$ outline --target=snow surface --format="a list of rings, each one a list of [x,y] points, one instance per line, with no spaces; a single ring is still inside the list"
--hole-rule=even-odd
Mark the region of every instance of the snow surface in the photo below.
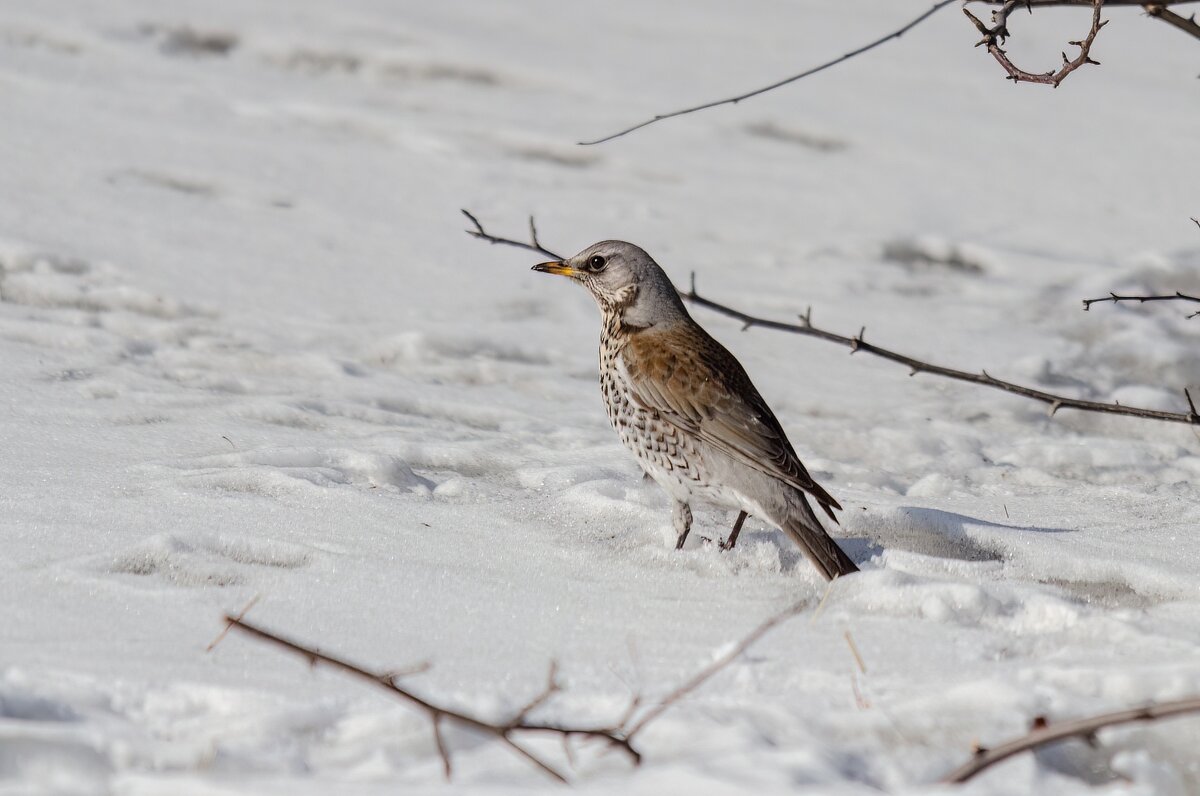
[[[568,253],[610,236],[645,246],[681,285],[694,270],[703,293],[755,313],[787,320],[810,304],[817,323],[939,361],[1074,395],[1182,410],[1182,387],[1200,388],[1199,324],[1175,305],[1079,307],[1107,290],[1198,290],[1196,43],[1134,10],[1114,8],[1092,54],[1100,61],[1055,90],[1007,84],[955,7],[884,48],[797,85],[734,107],[666,122],[598,148],[573,145],[661,111],[747,89],[844,51],[903,23],[929,2],[455,2],[5,2],[0,41],[5,147],[0,208],[0,481],[0,793],[238,794],[531,793],[560,787],[495,742],[454,730],[455,781],[446,786],[426,718],[360,685],[238,635],[206,654],[224,613],[261,594],[251,619],[379,669],[431,661],[410,687],[485,716],[505,717],[538,691],[554,659],[568,688],[536,716],[573,725],[613,722],[635,694],[651,705],[762,620],[799,600],[807,608],[644,731],[642,767],[583,744],[571,776],[582,793],[924,793],[972,750],[1023,731],[1035,715],[1064,718],[1200,693],[1200,437],[1187,426],[1060,412],[1000,393],[922,376],[821,342],[739,326],[702,309],[694,314],[744,362],[813,472],[846,507],[839,533],[864,571],[829,592],[783,537],[751,520],[735,553],[713,549],[733,517],[702,510],[687,550],[673,551],[668,506],[607,428],[595,380],[597,311],[576,286],[527,271],[537,256],[468,239],[458,208],[470,207],[497,233],[519,236],[534,212],[545,244]],[[1098,752],[1075,742],[995,768],[964,793],[1200,793],[1200,719],[1105,731]],[[1013,17],[1012,53],[1031,68],[1049,67],[1086,25],[1086,11],[1062,10]],[[569,769],[556,741],[533,743],[557,767]]]

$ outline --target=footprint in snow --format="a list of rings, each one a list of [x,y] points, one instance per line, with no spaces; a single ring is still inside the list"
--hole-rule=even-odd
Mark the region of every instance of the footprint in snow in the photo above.
[[[286,448],[220,454],[190,459],[172,466],[183,473],[183,480],[186,484],[217,490],[278,498],[308,490],[347,486],[430,492],[434,486],[432,482],[414,473],[407,463],[396,456],[345,449]]]
[[[133,586],[157,588],[163,584],[187,588],[204,587],[227,587],[258,583],[271,572],[296,570],[322,564],[329,558],[327,553],[301,545],[279,541],[249,539],[218,534],[190,536],[174,534],[157,534],[117,553],[89,557],[69,564],[68,569],[95,575],[115,576]]]

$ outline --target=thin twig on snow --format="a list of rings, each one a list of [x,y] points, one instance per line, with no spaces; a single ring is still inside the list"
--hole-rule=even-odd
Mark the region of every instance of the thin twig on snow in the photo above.
[[[1091,305],[1096,303],[1111,302],[1115,303],[1135,301],[1140,303],[1162,301],[1180,300],[1200,303],[1200,297],[1193,296],[1177,291],[1172,295],[1122,296],[1111,292],[1108,297],[1089,299],[1083,299],[1083,310],[1088,311]],[[1189,318],[1200,315],[1200,310],[1187,316]]]
[[[1033,728],[1025,735],[1010,740],[990,749],[979,748],[973,759],[946,775],[941,781],[950,784],[959,784],[967,781],[988,768],[1019,753],[1072,737],[1088,737],[1100,729],[1114,725],[1153,720],[1200,712],[1200,696],[1109,713],[1081,719],[1050,723],[1043,720],[1035,720]]]
[[[739,95],[657,115],[650,119],[615,133],[594,140],[577,142],[581,145],[587,146],[600,144],[623,136],[660,121],[728,104],[736,104],[742,101],[784,86],[820,72],[853,58],[901,36],[955,0],[940,0],[924,12],[900,28],[865,45],[831,60],[766,86],[755,89]]]
[[[738,658],[754,643],[775,627],[802,611],[808,605],[808,601],[802,601],[771,617],[762,623],[745,636],[729,650],[720,656],[690,679],[675,689],[657,705],[642,715],[624,734],[625,741],[629,741],[644,728],[687,695],[694,691]]]
[[[965,4],[976,3],[1003,7],[993,14],[994,25],[990,29],[965,8],[963,10],[985,37],[979,44],[988,44],[988,50],[1008,72],[1008,78],[1017,82],[1041,83],[1056,86],[1069,74],[1084,64],[1097,64],[1089,55],[1091,44],[1100,28],[1108,23],[1099,21],[1100,2],[1093,0],[965,0]],[[1000,45],[1008,35],[1004,22],[1015,5],[1024,6],[1031,14],[1033,9],[1055,6],[1093,6],[1093,24],[1085,39],[1070,44],[1080,47],[1081,53],[1073,60],[1062,54],[1063,66],[1056,72],[1030,73],[1013,65]],[[903,35],[955,0],[939,0],[924,12],[898,29],[857,49],[788,77],[738,95],[660,114],[612,134],[597,139],[579,142],[580,145],[596,145],[613,140],[661,121],[725,105],[732,105],[790,84],[852,59]],[[1150,16],[1161,20],[1199,39],[1200,27],[1194,16],[1186,17],[1170,10],[1169,6],[1194,2],[1198,0],[1164,0],[1160,3],[1143,0],[1105,0],[1107,6],[1141,7]]]
[[[314,665],[323,664],[369,682],[400,698],[428,715],[432,724],[435,745],[442,761],[445,775],[449,778],[452,772],[451,756],[442,733],[442,721],[451,721],[495,737],[515,752],[559,782],[567,783],[566,777],[545,761],[518,743],[514,736],[524,734],[548,734],[601,740],[627,754],[635,765],[640,762],[640,754],[617,729],[562,726],[529,721],[527,715],[557,692],[559,687],[554,678],[555,668],[551,667],[549,685],[507,722],[495,723],[435,703],[398,684],[394,672],[377,673],[311,646],[292,640],[245,620],[242,615],[225,615],[227,627],[297,654]]]

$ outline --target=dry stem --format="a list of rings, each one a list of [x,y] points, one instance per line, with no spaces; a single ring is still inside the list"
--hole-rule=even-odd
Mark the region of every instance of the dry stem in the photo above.
[[[553,734],[561,737],[565,754],[570,762],[574,759],[569,742],[573,738],[601,740],[609,747],[623,750],[636,766],[641,760],[641,755],[632,744],[633,737],[669,709],[725,668],[771,629],[803,610],[808,602],[800,602],[763,622],[712,663],[674,690],[630,725],[643,700],[636,695],[617,724],[606,728],[573,727],[531,722],[528,715],[561,691],[555,664],[550,665],[546,686],[506,722],[494,723],[435,703],[398,684],[395,671],[375,672],[318,649],[284,637],[243,619],[249,605],[238,614],[225,616],[226,627],[209,648],[210,650],[232,629],[295,653],[314,666],[321,664],[340,670],[385,690],[427,714],[430,718],[435,745],[447,780],[453,774],[451,755],[442,731],[443,721],[452,721],[497,738],[515,752],[558,781],[566,783],[564,775],[520,744],[514,736],[522,734]],[[423,665],[416,671],[426,671]]]
[[[898,38],[955,0],[939,0],[924,12],[900,28],[884,36],[834,59],[763,87],[736,96],[662,114],[620,131],[595,140],[577,142],[581,145],[595,145],[615,139],[660,121],[728,104],[734,104],[792,83],[825,70],[877,47],[891,40]]]
[[[684,697],[698,688],[743,654],[749,647],[773,628],[802,611],[808,604],[807,600],[792,606],[766,620],[744,637],[731,649],[673,691],[656,706],[641,716],[624,734],[625,741],[630,741],[639,732]]]
[[[334,668],[374,684],[425,712],[431,720],[435,742],[447,779],[452,773],[451,757],[442,734],[441,721],[452,721],[497,738],[515,752],[558,781],[566,783],[566,778],[553,767],[518,743],[513,736],[517,734],[550,734],[598,739],[624,751],[636,765],[640,761],[640,755],[629,742],[628,736],[623,737],[616,729],[572,727],[530,722],[527,717],[528,713],[545,702],[559,687],[554,679],[555,669],[551,667],[549,685],[506,723],[493,723],[435,703],[396,683],[392,672],[377,673],[317,649],[289,639],[247,621],[239,615],[226,615],[225,620],[228,627],[297,654],[314,665],[321,664]]]
[[[1186,714],[1200,712],[1200,696],[1105,714],[1092,717],[1050,724],[1043,719],[1034,721],[1033,728],[1026,735],[1007,741],[992,749],[978,748],[973,759],[945,776],[942,781],[951,784],[963,783],[990,767],[1019,753],[1071,737],[1088,737],[1103,727],[1142,721],[1148,721]]]
[[[1098,63],[1088,57],[1091,44],[1099,30],[1106,23],[1099,20],[1100,3],[1093,0],[964,0],[1003,8],[993,14],[994,24],[990,29],[964,8],[965,12],[985,37],[982,42],[1007,71],[1009,79],[1020,82],[1044,83],[1056,86],[1071,72],[1086,63]],[[1080,47],[1081,52],[1076,59],[1070,60],[1063,54],[1063,65],[1057,72],[1029,73],[1014,66],[1000,47],[1000,40],[1008,36],[1004,23],[1009,13],[1017,4],[1030,10],[1053,6],[1093,6],[1093,25],[1085,39],[1070,43]],[[924,12],[898,29],[859,48],[826,62],[770,84],[738,95],[661,114],[615,133],[594,140],[578,142],[582,145],[593,145],[610,141],[661,121],[725,105],[735,104],[816,74],[869,51],[891,40],[899,38],[954,0],[939,0]],[[1197,0],[1164,0],[1157,2],[1142,0],[1106,0],[1108,6],[1142,7],[1149,16],[1159,19],[1199,39],[1200,27],[1193,17],[1185,17],[1171,10],[1169,6],[1193,2]]]
[[[1108,297],[1089,299],[1083,300],[1083,307],[1085,311],[1090,310],[1090,306],[1095,303],[1110,302],[1116,303],[1126,301],[1136,301],[1140,303],[1159,301],[1181,300],[1200,303],[1200,297],[1183,294],[1182,292],[1177,291],[1172,295],[1123,296],[1111,292]],[[1200,315],[1200,310],[1186,317],[1190,318]]]

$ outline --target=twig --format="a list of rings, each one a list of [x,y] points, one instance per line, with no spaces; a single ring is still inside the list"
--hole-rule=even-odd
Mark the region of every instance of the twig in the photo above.
[[[824,63],[768,85],[739,95],[661,114],[615,133],[594,140],[578,142],[581,145],[594,145],[610,141],[664,120],[742,101],[779,88],[825,70],[864,53],[904,34],[924,21],[954,0],[939,0],[923,13],[900,28],[864,46]],[[1144,0],[1107,0],[1107,6],[1136,6],[1144,8],[1148,14],[1200,39],[1200,26],[1193,17],[1186,18],[1170,10],[1168,6],[1193,2],[1197,0],[1164,0],[1155,4]],[[1030,11],[1036,7],[1065,6],[1099,6],[1092,0],[1016,0]],[[1030,82],[1049,83],[1046,77],[1054,73],[1039,76],[1024,72],[1011,65],[1000,49],[1000,55],[993,54],[1009,71],[1010,79]],[[1071,71],[1084,63],[1097,63],[1088,59],[1087,49],[1103,23],[1098,24],[1098,11],[1093,22],[1093,28],[1084,42],[1070,42],[1081,46],[1080,63],[1062,72],[1055,85]],[[989,5],[1006,6],[1016,5],[1010,0],[965,0]],[[983,24],[968,13],[979,27]],[[1064,68],[1070,63],[1063,54]]]
[[[857,647],[849,630],[844,631],[844,637],[860,671],[865,675],[867,671],[865,663]]]
[[[1124,301],[1136,301],[1140,303],[1159,301],[1181,300],[1200,303],[1200,297],[1183,294],[1182,292],[1177,291],[1172,295],[1123,296],[1111,292],[1108,297],[1083,300],[1083,309],[1086,311],[1090,310],[1090,306],[1095,303],[1111,302],[1116,303]],[[1189,318],[1200,315],[1200,310],[1187,316]]]
[[[1093,0],[1020,0],[1020,5],[1029,9],[1053,7],[1093,7]],[[1147,4],[1147,0],[1105,0],[1104,5],[1111,7],[1123,6],[1124,7],[1143,6]],[[994,6],[1002,6],[1009,0],[965,0],[963,2]],[[1164,0],[1157,5],[1167,6],[1178,5],[1200,2],[1200,0]]]
[[[865,710],[871,708],[871,703],[864,695],[859,687],[857,674],[852,669],[850,673],[852,692],[855,699],[856,706],[861,710]]]
[[[809,620],[810,624],[815,624],[820,617],[831,594],[836,579],[828,582],[822,596],[818,602]]]
[[[556,260],[563,260],[563,257],[541,246],[537,238],[533,216],[530,217],[531,244],[512,239],[495,237],[487,233],[476,217],[465,209],[460,211],[471,221],[475,228],[474,230],[465,230],[469,235],[493,244],[499,244],[517,247],[543,254]]]
[[[436,748],[443,764],[444,774],[447,781],[450,781],[452,777],[452,764],[450,756],[441,731],[441,720],[440,716],[434,716],[431,721]]]
[[[1200,38],[1200,25],[1196,22],[1194,14],[1188,17],[1183,16],[1168,9],[1166,3],[1143,3],[1144,8],[1149,16],[1157,18],[1196,38]]]
[[[1091,46],[1099,30],[1108,23],[1100,19],[1103,0],[1094,0],[1092,23],[1087,36],[1083,40],[1068,42],[1081,50],[1075,59],[1070,59],[1062,52],[1062,65],[1058,70],[1041,73],[1032,73],[1015,66],[1001,46],[1009,35],[1006,19],[1017,6],[1023,6],[1032,10],[1025,0],[1007,0],[992,16],[993,24],[989,28],[967,8],[963,8],[964,13],[984,37],[975,46],[986,46],[987,50],[1007,72],[1009,79],[1015,82],[1025,82],[1050,85],[1057,88],[1068,75],[1085,64],[1100,64],[1090,57]]]
[[[660,121],[728,104],[735,104],[758,95],[771,91],[827,69],[862,54],[891,40],[898,38],[955,0],[939,0],[923,13],[900,28],[868,44],[822,64],[771,84],[736,96],[662,114],[613,134],[594,140],[578,142],[582,145],[595,145],[615,139]]]
[[[653,708],[645,713],[624,734],[625,742],[631,741],[635,735],[684,697],[698,688],[740,656],[754,643],[776,626],[797,614],[807,606],[808,601],[802,601],[766,620],[744,637],[731,649],[673,691]]]
[[[433,667],[431,661],[422,661],[407,667],[389,670],[383,673],[383,676],[396,680],[424,673],[428,671]]]
[[[552,661],[549,667],[547,684],[543,691],[530,700],[526,705],[519,710],[510,723],[512,726],[516,727],[523,723],[529,714],[545,703],[562,689],[557,680],[557,663]]]
[[[229,632],[232,627],[232,621],[227,621],[224,628],[220,632],[206,648],[206,652],[211,652],[225,637]],[[253,596],[236,616],[236,620],[241,620],[248,612],[261,599],[261,593]]]
[[[435,742],[447,776],[451,774],[451,760],[441,732],[441,721],[449,720],[493,736],[556,780],[566,783],[566,777],[518,743],[513,736],[522,733],[550,734],[600,739],[624,751],[636,765],[641,757],[627,737],[612,729],[570,727],[530,722],[524,716],[550,696],[546,691],[533,700],[511,721],[497,724],[486,721],[456,710],[438,705],[397,684],[390,673],[376,673],[345,660],[281,636],[245,620],[240,616],[226,615],[225,620],[229,626],[250,636],[276,645],[299,655],[313,664],[323,664],[360,678],[388,691],[428,714],[433,726]]]
[[[1200,416],[1193,407],[1187,413],[1149,409],[1077,399],[1027,387],[992,377],[984,369],[978,374],[940,366],[866,342],[863,338],[865,326],[858,336],[848,337],[816,327],[811,320],[811,306],[799,319],[799,324],[781,322],[754,316],[703,297],[696,292],[694,272],[689,290],[679,294],[686,301],[742,322],[744,329],[760,327],[812,337],[848,346],[852,354],[860,351],[907,366],[911,376],[926,373],[997,389],[1048,404],[1051,417],[1061,409],[1072,409],[1199,425]],[[540,252],[556,259],[563,259],[546,248],[488,234],[473,215],[464,210],[464,214],[473,221],[477,229],[467,233],[494,244],[509,245]]]
[[[998,389],[1048,404],[1051,416],[1061,409],[1073,409],[1200,425],[1200,418],[1194,410],[1186,413],[1150,409],[1078,399],[1046,392],[992,377],[985,369],[979,373],[971,373],[937,365],[866,342],[861,335],[846,337],[814,326],[809,317],[801,316],[801,324],[786,323],[753,316],[703,297],[695,291],[694,279],[689,292],[680,294],[688,302],[711,309],[719,313],[739,320],[748,328],[756,326],[818,338],[849,346],[851,353],[863,352],[910,367],[910,376],[920,373],[927,373]]]
[[[1086,737],[1105,727],[1128,723],[1154,720],[1191,713],[1200,712],[1200,696],[1185,699],[1052,724],[1035,721],[1033,729],[1025,735],[1008,741],[994,748],[977,750],[973,759],[945,776],[941,782],[960,785],[993,765],[1022,752],[1071,737]]]

